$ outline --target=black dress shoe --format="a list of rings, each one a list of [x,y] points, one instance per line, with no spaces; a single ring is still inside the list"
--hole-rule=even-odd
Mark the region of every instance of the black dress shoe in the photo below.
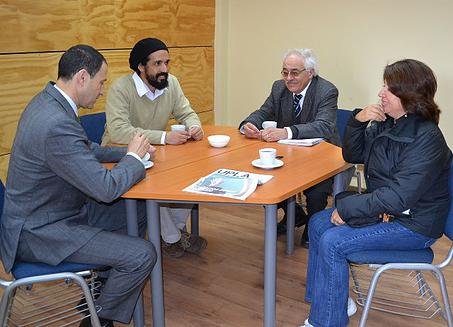
[[[111,320],[100,318],[99,317],[101,327],[114,327],[113,321]],[[92,327],[90,317],[85,317],[80,323],[79,327]]]
[[[295,206],[295,227],[300,227],[306,224],[308,220],[308,217],[304,210],[300,204],[296,203]],[[281,235],[286,233],[286,223],[287,219],[286,216],[286,212],[285,214],[281,221],[278,223],[277,228],[277,235]]]
[[[93,293],[93,299],[94,301],[99,297],[101,290],[105,284],[107,280],[107,278],[97,276],[94,280],[95,286],[94,285],[95,289],[92,293]],[[82,298],[78,303],[76,307],[78,311],[82,313],[88,310],[88,307],[86,303],[85,298]],[[91,287],[90,284],[89,287]]]

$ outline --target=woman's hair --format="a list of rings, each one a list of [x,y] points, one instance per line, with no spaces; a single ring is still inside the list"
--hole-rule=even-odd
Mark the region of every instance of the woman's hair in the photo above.
[[[405,59],[386,66],[383,78],[390,91],[400,99],[404,110],[408,113],[420,116],[427,120],[438,124],[439,118],[440,110],[434,100],[434,98],[437,88],[437,83],[436,78],[432,70],[425,64],[419,61],[412,59]]]

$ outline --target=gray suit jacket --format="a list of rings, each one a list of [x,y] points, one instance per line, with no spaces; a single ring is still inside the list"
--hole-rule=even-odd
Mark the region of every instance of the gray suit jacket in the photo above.
[[[27,233],[28,245],[36,257],[49,264],[57,264],[73,253],[99,232],[100,228],[89,226],[86,202],[91,199],[102,202],[110,202],[119,197],[133,185],[145,176],[144,165],[132,156],[125,156],[127,149],[102,147],[89,141],[74,112],[65,98],[49,83],[43,91],[36,95],[25,109],[20,120],[12,149],[7,179],[4,209],[1,225],[1,255],[6,271],[10,271],[13,266],[21,233]],[[100,162],[119,162],[112,170],[105,169]]]
[[[294,113],[293,104],[293,94],[287,88],[283,80],[279,80],[274,82],[269,96],[261,107],[249,115],[245,120],[241,122],[240,127],[247,122],[250,122],[260,129],[263,121],[270,120],[277,121],[277,128],[290,127],[293,133],[293,139],[312,138],[324,138],[334,144],[339,145],[340,141],[336,127],[336,115],[338,92],[337,88],[333,84],[317,75],[313,79],[306,93],[301,113],[297,120]]]

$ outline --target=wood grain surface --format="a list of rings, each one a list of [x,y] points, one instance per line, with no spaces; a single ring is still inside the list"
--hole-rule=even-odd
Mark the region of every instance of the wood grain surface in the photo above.
[[[128,66],[128,59],[131,48],[138,40],[148,37],[156,37],[162,39],[169,47],[171,59],[170,71],[178,78],[185,94],[200,117],[203,124],[214,123],[214,54],[215,0],[83,0],[62,0],[57,3],[46,1],[18,0],[0,0],[0,27],[2,34],[0,41],[0,70],[2,74],[0,81],[0,176],[4,178],[11,148],[20,115],[33,96],[43,89],[47,82],[56,79],[58,61],[62,53],[70,46],[81,43],[90,44],[102,52],[109,64],[109,79],[106,86],[106,93],[111,82],[120,76],[131,72]],[[104,111],[105,96],[99,99],[93,110],[81,109],[80,115]]]
[[[21,54],[0,56],[0,70],[3,76],[0,80],[0,156],[9,153],[14,137],[20,115],[33,96],[42,90],[48,81],[56,79],[58,61],[62,53],[47,53],[43,54]],[[204,113],[203,118],[209,122],[213,122],[213,83],[213,48],[195,48],[180,48],[170,49],[172,61],[170,71],[178,77],[184,92],[195,111]],[[128,63],[129,51],[123,50],[117,51],[102,51],[109,65],[108,81],[106,87],[106,95],[111,82],[122,75],[131,73]],[[105,110],[105,96],[104,96],[99,98],[93,110],[81,109],[81,115]]]
[[[132,44],[140,39],[153,36],[164,40],[168,46],[190,47],[195,46],[213,46],[214,34],[215,0],[136,0],[132,1],[122,0],[61,0],[57,3],[50,1],[20,0],[1,0],[0,5],[0,27],[2,34],[0,41],[0,53],[62,51],[74,44],[80,43],[93,44],[100,49],[130,48]]]

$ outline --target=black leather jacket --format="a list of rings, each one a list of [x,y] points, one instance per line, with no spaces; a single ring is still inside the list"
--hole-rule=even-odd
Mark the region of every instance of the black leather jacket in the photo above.
[[[364,163],[367,193],[350,196],[337,201],[337,210],[344,221],[354,218],[375,217],[385,213],[394,216],[397,222],[414,231],[433,238],[438,238],[442,235],[449,208],[450,199],[448,186],[450,165],[452,160],[452,154],[440,130],[437,125],[418,116],[409,114],[395,120],[389,116],[385,122],[361,123],[355,119],[355,115],[361,109],[356,109],[347,126],[343,142],[343,156],[346,161],[353,163]]]

